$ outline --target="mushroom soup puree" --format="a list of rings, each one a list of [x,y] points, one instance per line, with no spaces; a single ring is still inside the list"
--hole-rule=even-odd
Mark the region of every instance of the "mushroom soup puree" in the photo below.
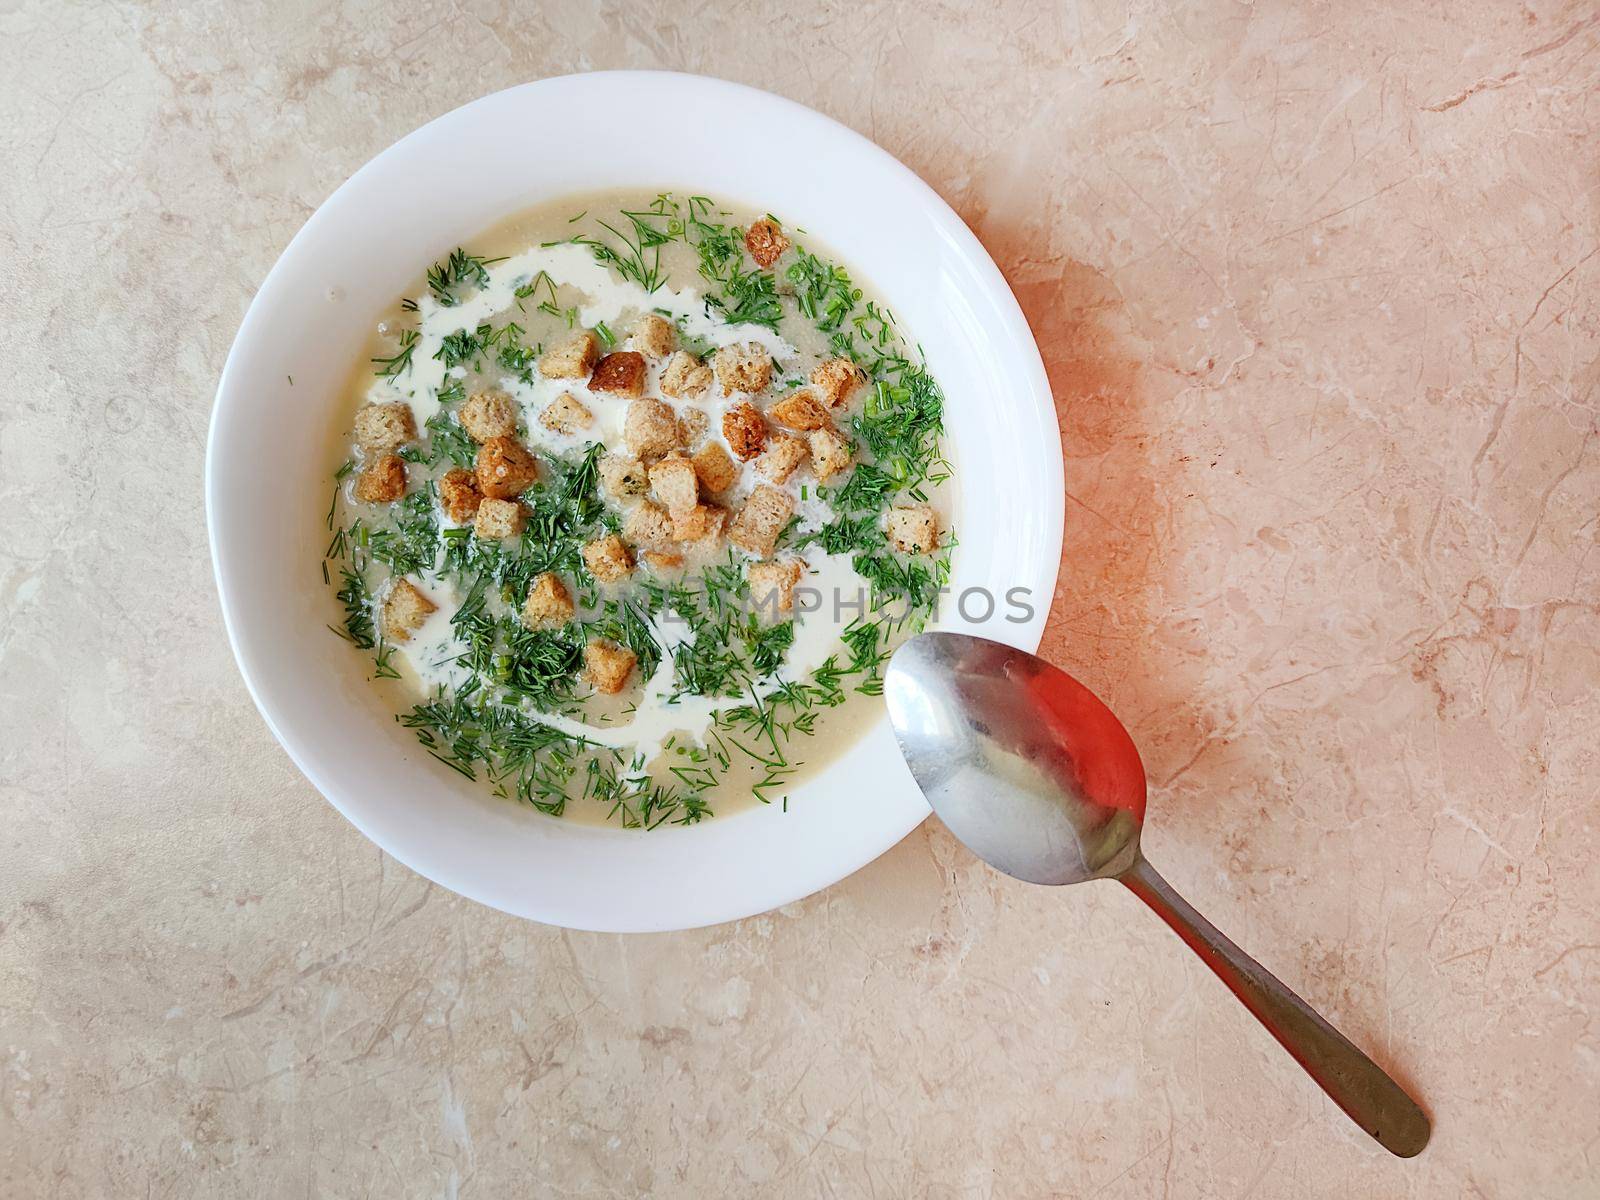
[[[457,771],[549,814],[645,828],[699,820],[756,802],[786,804],[789,790],[881,717],[881,673],[891,649],[930,618],[950,569],[950,468],[942,443],[942,394],[884,305],[802,231],[698,197],[628,193],[579,196],[518,215],[440,261],[382,319],[344,401],[324,571],[338,606],[333,630],[372,658],[372,671],[427,752]]]

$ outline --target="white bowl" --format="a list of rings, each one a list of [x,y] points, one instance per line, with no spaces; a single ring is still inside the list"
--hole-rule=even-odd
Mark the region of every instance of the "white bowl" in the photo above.
[[[577,191],[621,187],[703,193],[725,203],[771,212],[811,233],[874,286],[922,348],[947,397],[947,438],[957,470],[953,588],[1029,589],[1032,618],[986,623],[987,635],[1036,648],[1057,576],[1064,496],[1057,428],[1042,361],[1020,309],[992,260],[954,212],[910,171],[872,143],[826,117],[773,95],[714,79],[656,72],[612,72],[550,79],[497,93],[443,116],[384,151],[333,194],[299,232],[259,289],[225,364],[211,424],[206,469],[207,509],[214,564],[226,626],[246,684],[272,731],[310,781],[364,834],[408,867],[461,894],[508,912],[582,930],[639,931],[695,927],[766,911],[834,883],[888,849],[928,815],[883,720],[822,774],[793,791],[788,803],[645,833],[564,822],[495,796],[436,763],[394,719],[389,702],[366,681],[370,662],[327,631],[335,609],[318,569],[327,534],[329,416],[377,313],[437,258],[515,211]],[[669,137],[633,137],[645,114],[672,114]]]

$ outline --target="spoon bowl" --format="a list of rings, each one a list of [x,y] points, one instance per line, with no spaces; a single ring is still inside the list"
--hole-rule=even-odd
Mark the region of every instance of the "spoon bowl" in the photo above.
[[[920,789],[941,820],[978,856],[1006,874],[1036,884],[1061,885],[1120,875],[1137,857],[1146,798],[1146,777],[1136,746],[1114,714],[1083,685],[1041,659],[994,641],[937,631],[910,640],[896,653],[885,679],[885,695],[896,737]]]
[[[1146,777],[1136,746],[1116,715],[1085,686],[1042,658],[994,641],[941,630],[914,637],[896,652],[885,675],[884,691],[894,733],[911,772],[931,807],[954,835],[983,860],[1008,875],[1036,884],[1061,885],[1110,878],[1125,884],[1175,931],[1351,1119],[1398,1157],[1419,1154],[1429,1140],[1430,1122],[1417,1103],[1350,1041],[1184,901],[1145,859],[1138,843],[1146,805]]]

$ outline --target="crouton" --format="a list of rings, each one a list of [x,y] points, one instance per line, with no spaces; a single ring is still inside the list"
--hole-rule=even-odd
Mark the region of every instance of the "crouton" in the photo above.
[[[766,443],[767,429],[764,417],[755,406],[747,402],[742,402],[727,409],[723,416],[722,423],[723,434],[734,454],[742,461],[747,461],[760,453]]]
[[[649,547],[663,547],[672,540],[672,522],[667,512],[648,500],[636,506],[624,520],[622,534],[632,544]]]
[[[848,468],[852,460],[848,444],[844,438],[831,429],[818,429],[809,433],[809,445],[814,473],[819,481],[827,481]]]
[[[538,418],[541,425],[554,432],[565,435],[571,435],[591,424],[593,419],[591,411],[569,393],[565,393],[547,405]]]
[[[808,453],[807,443],[801,439],[787,435],[779,435],[771,440],[767,450],[755,463],[756,471],[774,483],[783,483],[804,461]]]
[[[542,374],[549,378],[585,378],[589,376],[599,357],[599,343],[595,334],[587,330],[580,330],[544,353],[539,360],[539,368]]]
[[[474,392],[460,407],[457,416],[462,427],[473,440],[481,444],[493,438],[510,438],[516,433],[517,407],[511,397],[497,388]]]
[[[537,461],[529,450],[512,437],[492,437],[482,444],[476,459],[476,473],[479,489],[483,496],[498,499],[511,499],[521,494],[537,479],[538,471]]]
[[[811,382],[819,389],[824,403],[830,408],[836,408],[846,403],[855,389],[862,381],[862,373],[850,359],[840,357],[822,361],[811,373]]]
[[[384,636],[393,641],[407,641],[414,632],[423,625],[429,615],[438,609],[436,605],[407,579],[401,578],[395,580],[382,606],[382,622]]]
[[[771,555],[778,536],[788,522],[794,511],[794,500],[788,493],[766,484],[761,484],[756,487],[741,509],[728,526],[727,536],[730,541],[758,558],[765,558]]]
[[[768,415],[779,424],[796,431],[807,432],[827,427],[832,424],[828,413],[811,390],[802,388],[791,393],[773,404],[768,410]]]
[[[673,514],[692,508],[698,503],[698,479],[692,461],[681,455],[674,455],[662,459],[648,469],[651,486],[658,500]]]
[[[631,351],[619,351],[605,355],[595,366],[588,384],[591,391],[609,393],[634,400],[643,394],[646,369],[644,357],[639,353]]]
[[[525,524],[527,513],[523,505],[517,501],[487,497],[480,502],[474,521],[474,531],[477,538],[484,540],[505,540],[519,536]]]
[[[438,487],[441,503],[450,520],[458,524],[464,524],[474,517],[483,498],[473,473],[462,468],[456,468],[447,472],[439,481]]]
[[[738,479],[738,469],[720,444],[711,441],[700,449],[691,459],[702,490],[708,493],[719,493],[731,486]]]
[[[932,507],[926,504],[893,507],[887,515],[887,533],[896,550],[909,553],[928,553],[936,547],[939,535],[937,515]]]
[[[644,494],[649,485],[648,475],[642,463],[635,457],[609,452],[600,459],[599,470],[602,486],[606,492],[614,498],[620,499]]]
[[[672,322],[655,313],[646,313],[641,315],[631,331],[631,346],[650,359],[662,359],[672,352],[675,344],[676,328]]]
[[[585,675],[596,691],[605,694],[616,694],[622,691],[636,664],[636,655],[632,650],[606,641],[595,639],[587,643],[584,649]]]
[[[698,504],[684,510],[671,512],[673,540],[681,542],[699,542],[719,531],[726,518],[725,510],[715,506]]]
[[[633,570],[633,560],[629,550],[620,537],[614,534],[610,534],[584,545],[581,552],[586,566],[590,572],[598,581],[606,583],[615,582],[626,577]]]
[[[395,454],[384,454],[361,471],[357,479],[354,489],[356,499],[366,503],[390,503],[401,498],[406,492],[406,470],[404,461]]]
[[[653,460],[678,447],[679,432],[675,413],[671,406],[659,399],[635,399],[629,406],[624,422],[624,439],[629,450],[636,458]]]
[[[745,245],[752,258],[763,268],[771,268],[789,247],[791,243],[774,221],[764,219],[753,223],[745,233]]]
[[[690,523],[696,523],[703,527],[703,532],[693,540],[696,547],[705,552],[715,551],[719,547],[729,519],[728,510],[719,506],[709,505],[699,505],[687,519],[684,527],[686,532],[693,527]]]
[[[530,587],[521,611],[521,620],[526,628],[535,629],[565,624],[575,615],[575,607],[567,587],[558,575],[546,572],[536,577]]]
[[[753,563],[748,567],[747,574],[752,602],[758,612],[767,615],[792,611],[795,588],[804,574],[804,567],[800,560],[791,558],[777,561]]]
[[[709,429],[709,416],[702,409],[688,408],[678,414],[679,443],[683,446],[692,448],[702,441]]]
[[[646,551],[643,556],[647,564],[654,570],[661,572],[669,571],[682,567],[685,561],[682,555],[653,551]]]
[[[660,377],[660,388],[663,394],[675,398],[690,399],[699,397],[707,391],[713,379],[712,369],[704,365],[698,357],[685,351],[678,351],[672,355]]]
[[[773,364],[771,357],[763,347],[755,342],[725,346],[717,352],[714,361],[716,375],[726,393],[759,393],[770,384]]]
[[[364,451],[375,453],[391,451],[416,439],[416,427],[410,407],[402,402],[365,405],[359,409],[354,420],[355,441]]]

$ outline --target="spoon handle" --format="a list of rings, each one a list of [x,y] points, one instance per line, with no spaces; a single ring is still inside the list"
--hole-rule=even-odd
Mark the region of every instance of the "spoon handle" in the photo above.
[[[1380,1068],[1285,985],[1220,932],[1184,900],[1142,856],[1118,878],[1172,928],[1346,1114],[1390,1152],[1406,1159],[1419,1153],[1429,1140],[1430,1121],[1420,1107]]]

